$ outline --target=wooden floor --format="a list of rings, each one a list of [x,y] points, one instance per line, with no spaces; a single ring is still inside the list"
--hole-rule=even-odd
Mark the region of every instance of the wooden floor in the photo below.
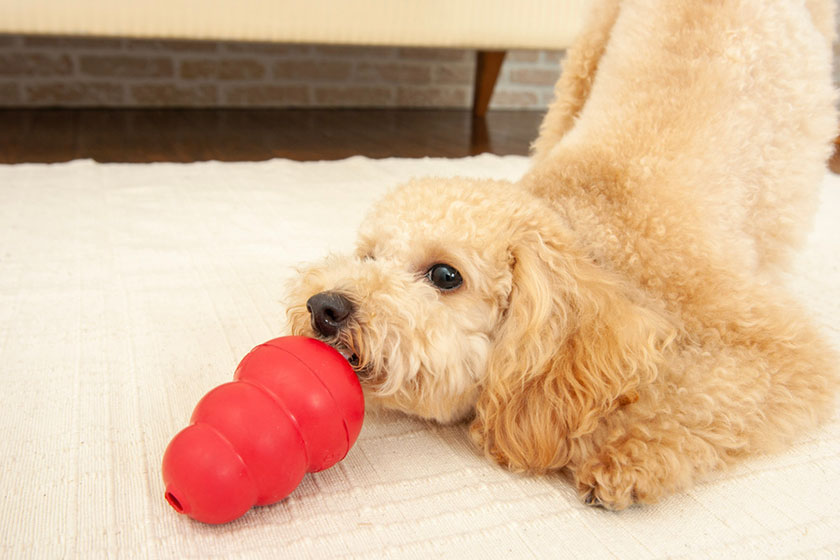
[[[304,161],[336,159],[359,155],[376,158],[391,157],[462,157],[487,152],[503,155],[527,155],[530,143],[536,138],[543,113],[531,111],[490,111],[485,119],[473,120],[468,110],[375,110],[173,109],[153,110],[131,109],[0,109],[0,163],[59,162],[86,157],[101,162],[185,162],[211,160],[232,161],[257,161],[279,157]],[[839,136],[828,168],[840,174],[840,140]]]
[[[102,162],[146,162],[161,161],[184,162],[208,160],[237,161],[256,161],[278,157],[299,160],[339,159],[355,155],[374,157],[461,157],[482,153],[527,155],[530,144],[536,137],[543,113],[527,111],[491,111],[484,120],[473,120],[469,111],[431,110],[216,110],[28,109],[24,110],[0,109],[0,163],[58,162],[87,157]]]

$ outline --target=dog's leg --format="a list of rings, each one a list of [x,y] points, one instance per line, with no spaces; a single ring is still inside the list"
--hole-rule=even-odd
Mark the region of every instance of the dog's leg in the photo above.
[[[706,328],[689,339],[678,340],[668,366],[656,384],[642,391],[639,400],[605,418],[598,439],[590,446],[592,453],[570,468],[585,502],[611,509],[623,509],[634,503],[651,503],[687,487],[708,472],[730,464],[743,455],[777,451],[786,446],[802,432],[830,418],[839,384],[836,354],[812,324],[806,313],[774,287],[751,285],[733,300],[709,310],[715,317],[704,317]],[[732,288],[733,298],[739,288]]]
[[[564,60],[562,74],[555,87],[555,97],[541,125],[539,136],[532,145],[533,159],[535,164],[547,156],[553,146],[572,128],[575,118],[583,107],[588,96],[594,79],[600,58],[604,51],[619,10],[618,0],[609,0],[593,6],[586,25]]]
[[[614,510],[620,510],[636,503],[655,503],[668,494],[689,487],[698,475],[726,464],[715,445],[695,435],[676,421],[664,417],[650,423],[634,426],[630,433],[617,438],[603,446],[597,453],[584,462],[573,474],[582,499],[587,504]]]
[[[826,39],[827,45],[832,45],[836,37],[835,26],[835,2],[823,0],[806,0],[805,4],[811,16],[813,23],[818,30]]]

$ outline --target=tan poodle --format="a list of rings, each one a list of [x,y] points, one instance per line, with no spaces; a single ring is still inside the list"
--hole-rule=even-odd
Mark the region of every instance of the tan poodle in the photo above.
[[[650,503],[747,454],[773,451],[832,414],[838,380],[838,357],[784,286],[783,270],[793,247],[803,240],[815,205],[830,141],[836,130],[831,72],[832,0],[628,0],[600,2],[566,60],[554,100],[535,143],[532,168],[518,184],[468,179],[422,179],[397,188],[376,205],[362,225],[355,256],[336,256],[302,271],[292,287],[289,316],[293,333],[320,337],[346,353],[365,386],[369,402],[442,422],[470,419],[473,439],[490,457],[511,469],[538,473],[568,469],[586,502],[618,510],[636,502]]]

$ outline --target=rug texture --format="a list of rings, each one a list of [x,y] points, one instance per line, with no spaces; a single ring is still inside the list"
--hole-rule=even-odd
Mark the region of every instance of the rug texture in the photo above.
[[[583,507],[565,476],[530,477],[512,474],[488,462],[471,445],[464,426],[441,426],[393,414],[368,414],[359,441],[341,464],[307,477],[288,500],[254,510],[229,525],[207,526],[175,513],[164,500],[160,468],[163,451],[174,434],[187,425],[193,407],[209,389],[230,380],[237,362],[255,345],[285,333],[282,293],[297,264],[351,248],[356,228],[370,203],[396,184],[416,175],[460,175],[516,179],[527,169],[526,158],[485,156],[456,160],[371,160],[357,157],[338,162],[300,163],[290,162],[121,165],[76,161],[67,164],[0,166],[0,404],[2,479],[0,557],[233,558],[694,558],[839,557],[840,546],[840,423],[836,420],[817,432],[805,433],[792,449],[780,455],[754,458],[658,505],[614,513]],[[837,346],[840,342],[840,178],[826,174],[817,224],[789,282]]]

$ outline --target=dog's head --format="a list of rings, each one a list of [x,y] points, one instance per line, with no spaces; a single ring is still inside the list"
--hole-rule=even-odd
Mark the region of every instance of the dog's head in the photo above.
[[[486,181],[444,180],[418,180],[403,186],[383,198],[363,221],[359,233],[356,252],[353,256],[329,256],[325,261],[304,270],[292,283],[289,316],[293,333],[319,337],[345,353],[356,369],[368,395],[386,406],[445,422],[461,419],[471,411],[477,398],[494,334],[507,305],[512,279],[510,256],[503,230],[509,225],[508,209],[498,207],[500,198],[514,199],[504,191],[516,189],[513,185]]]
[[[632,302],[623,286],[589,260],[581,256],[561,218],[538,199],[512,183],[461,179],[428,179],[411,182],[390,193],[374,207],[361,226],[355,256],[333,256],[300,272],[290,290],[289,318],[293,333],[317,337],[341,350],[355,368],[370,398],[385,406],[447,423],[476,414],[472,432],[489,453],[510,465],[533,469],[557,460],[558,433],[579,433],[591,429],[597,418],[653,371],[662,326],[653,313]]]

